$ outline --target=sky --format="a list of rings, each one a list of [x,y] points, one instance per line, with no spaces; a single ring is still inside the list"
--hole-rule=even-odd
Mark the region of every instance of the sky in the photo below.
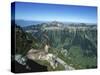
[[[18,20],[24,20],[39,21],[53,21],[57,20],[55,21],[70,22],[75,22],[90,23],[97,23],[97,8],[92,6],[93,7],[87,6],[81,6],[71,5],[51,4],[35,3],[20,2],[16,2],[15,5],[15,19]],[[12,10],[14,10],[13,8]]]

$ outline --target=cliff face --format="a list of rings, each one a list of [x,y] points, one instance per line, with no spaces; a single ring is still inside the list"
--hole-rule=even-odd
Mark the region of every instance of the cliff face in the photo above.
[[[78,30],[74,31],[69,32],[71,31],[69,30],[70,31],[66,30],[50,30],[46,31],[46,33],[49,39],[49,43],[52,47],[59,48],[64,48],[68,50],[73,46],[80,46],[81,49],[83,53],[83,55],[87,56],[85,55],[91,56],[92,55],[96,55],[97,51],[96,53],[97,49],[97,46],[96,48],[97,42],[97,35],[96,37],[97,33],[96,30],[87,30],[83,31],[79,30],[78,32]],[[86,52],[87,50],[88,52],[89,53]]]
[[[68,50],[73,46],[80,46],[82,50],[84,56],[84,54],[85,54],[89,55],[87,54],[90,54],[89,56],[93,55],[91,54],[95,55],[96,55],[97,45],[97,32],[96,25],[89,25],[83,24],[83,23],[79,25],[79,24],[76,25],[72,24],[65,27],[63,23],[58,22],[54,21],[55,22],[47,23],[43,23],[45,24],[41,23],[43,24],[32,26],[22,28],[25,29],[26,32],[29,31],[28,33],[31,33],[34,38],[35,36],[40,43],[41,44],[49,44],[51,47],[56,48],[63,48]]]
[[[46,52],[46,53],[50,53],[53,54],[59,58],[70,66],[74,67],[76,69],[96,68],[97,66],[97,31],[96,26],[84,25],[74,25],[64,26],[64,24],[55,22],[57,23],[48,23],[48,24],[44,23],[37,25],[34,26],[34,25],[28,27],[28,26],[23,28],[19,26],[16,25],[15,30],[14,28],[16,35],[15,33],[16,46],[17,47],[12,49],[16,51],[15,55],[18,54],[20,54],[23,58],[25,55],[25,58],[27,54],[30,49],[34,49],[37,51],[35,52],[39,52],[39,53],[33,53],[35,54],[31,57],[39,57],[40,59],[39,55],[44,55],[44,50],[45,50],[44,48],[47,44],[50,47],[48,51],[47,49]],[[31,60],[34,62],[34,60],[37,64],[39,63],[38,67],[44,65],[45,65],[43,70],[45,71],[46,70],[64,70],[64,68],[60,65],[55,69],[52,68],[48,62],[44,61],[37,61],[33,59]],[[32,68],[32,63],[35,67],[34,63],[33,63],[28,60],[30,59],[26,59],[29,61],[24,61],[29,64],[31,63],[31,70],[26,68],[28,67],[24,65],[21,65],[18,61],[14,60],[14,61],[18,63],[15,65],[19,65],[18,64],[26,69],[26,70],[31,71],[36,71],[34,67],[33,66]],[[41,67],[38,71],[42,71]],[[44,60],[47,57],[43,57]],[[51,27],[49,24],[52,24]],[[41,51],[42,51],[43,51],[42,54]],[[40,65],[41,64],[43,65]]]
[[[49,44],[50,46],[50,50],[49,50],[50,52],[58,55],[58,57],[62,58],[62,59],[70,64],[71,62],[72,64],[70,65],[72,65],[77,68],[89,68],[96,67],[97,63],[97,29],[96,25],[85,25],[87,24],[82,25],[84,24],[80,25],[82,24],[74,25],[73,24],[71,25],[65,26],[61,24],[60,26],[54,24],[60,24],[58,23],[53,23],[53,26],[52,23],[48,23],[46,24],[45,22],[45,25],[41,24],[40,23],[39,27],[35,25],[35,26],[34,28],[34,24],[30,29],[31,31],[27,33],[31,33],[33,37],[35,36],[38,40],[41,46],[42,43],[42,45]],[[63,49],[66,54],[67,52],[67,55],[62,53],[62,51]],[[34,32],[35,28],[36,28],[38,28],[36,32]],[[27,27],[26,30],[24,31],[27,31]],[[57,27],[56,29],[54,28]],[[33,27],[33,31],[32,29]],[[50,24],[52,25],[49,25]],[[29,28],[28,29],[29,31]]]

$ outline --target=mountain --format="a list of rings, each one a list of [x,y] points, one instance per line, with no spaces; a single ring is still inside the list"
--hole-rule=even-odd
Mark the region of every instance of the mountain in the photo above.
[[[38,47],[34,44],[37,44],[37,40],[30,34],[23,31],[25,30],[21,29],[23,28],[14,23],[14,21],[11,22],[12,36],[11,35],[12,39],[12,50],[11,57],[11,61],[12,65],[11,63],[12,70],[10,70],[16,73],[21,73],[26,72],[24,73],[29,72],[38,72],[47,71],[47,66],[45,66],[41,65],[34,61],[27,58],[26,57],[27,52],[32,48],[36,48],[35,49]],[[37,68],[34,68],[35,67]]]
[[[25,33],[21,27],[16,25],[15,31],[16,35],[16,40],[15,38],[16,42],[16,53],[20,54],[24,54],[30,49],[32,42],[32,40],[35,40],[33,39],[31,40],[30,38],[29,40],[29,36]]]
[[[43,23],[43,21],[37,21],[25,20],[15,20],[15,22],[16,24],[21,26],[22,27],[31,25],[35,25]]]
[[[32,48],[38,50],[44,50],[45,45],[49,45],[49,53],[53,54],[61,59],[69,65],[75,68],[76,69],[81,69],[96,68],[97,66],[97,25],[89,25],[84,23],[72,24],[67,24],[65,27],[65,24],[61,22],[55,21],[51,22],[44,22],[39,24],[26,26],[23,27],[19,26],[16,24],[15,30],[16,34],[16,50],[15,48],[16,54],[21,54],[22,56],[26,56],[27,52]],[[40,63],[46,63],[41,61]],[[54,69],[49,69],[52,70]],[[46,65],[48,65],[47,63]]]
[[[84,68],[96,68],[97,66],[97,25],[88,25],[84,23],[80,24],[81,23],[77,24],[74,24],[68,25],[65,27],[63,23],[57,22],[53,21],[55,22],[43,23],[42,23],[38,25],[34,26],[34,25],[27,27],[26,26],[25,32],[30,33],[31,33],[33,37],[35,37],[38,41],[39,39],[40,44],[45,45],[45,44],[49,44],[51,48],[50,47],[50,52],[55,54],[59,57],[63,59],[65,61],[70,65],[72,65],[77,69],[82,68],[86,69]],[[67,55],[67,56],[63,54],[62,55],[62,50],[64,50]]]

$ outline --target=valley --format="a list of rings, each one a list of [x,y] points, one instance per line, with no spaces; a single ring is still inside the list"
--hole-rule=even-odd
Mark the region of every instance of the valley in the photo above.
[[[94,24],[89,25],[84,23],[74,24],[66,24],[61,22],[53,21],[54,22],[41,23],[36,25],[32,25],[23,27],[16,27],[16,33],[19,33],[17,34],[16,35],[17,39],[16,37],[17,42],[16,47],[17,48],[16,51],[17,54],[21,54],[22,56],[27,58],[28,59],[32,60],[42,65],[47,66],[47,70],[51,71],[62,70],[68,70],[81,69],[92,68],[96,68],[97,66],[97,26]]]

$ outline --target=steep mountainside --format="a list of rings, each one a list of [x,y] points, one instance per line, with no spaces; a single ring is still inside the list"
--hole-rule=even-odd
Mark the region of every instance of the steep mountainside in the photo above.
[[[97,66],[97,32],[96,25],[90,25],[82,24],[74,25],[72,24],[65,27],[63,27],[63,23],[56,22],[56,23],[54,22],[52,23],[46,24],[46,23],[38,25],[37,27],[33,25],[33,26],[27,29],[26,27],[26,30],[24,26],[24,28],[26,32],[32,34],[32,36],[36,38],[38,41],[39,39],[40,46],[42,45],[49,44],[50,46],[50,50],[49,50],[50,52],[55,54],[59,57],[63,59],[65,61],[70,65],[74,66],[76,69],[83,68],[96,68]],[[54,25],[51,25],[52,24]],[[29,31],[30,30],[32,31]]]

